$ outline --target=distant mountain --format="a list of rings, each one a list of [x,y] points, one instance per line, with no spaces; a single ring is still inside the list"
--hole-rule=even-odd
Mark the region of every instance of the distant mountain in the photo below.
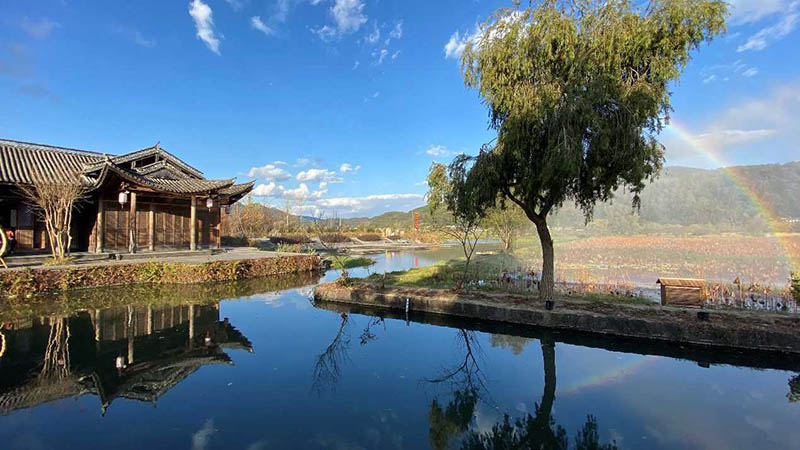
[[[700,225],[733,230],[751,229],[755,231],[764,228],[764,223],[759,218],[764,207],[777,217],[790,220],[800,218],[800,162],[793,163],[734,167],[711,170],[674,166],[665,168],[658,179],[646,187],[642,195],[641,209],[637,215],[632,215],[632,194],[619,192],[611,204],[597,204],[594,215],[593,226],[603,226],[619,231],[646,224],[685,226]],[[414,212],[419,212],[424,223],[427,212],[426,206],[407,212],[388,212],[369,219],[347,219],[347,226],[363,226],[373,228],[399,228],[411,226]],[[549,221],[556,227],[584,228],[585,220],[580,210],[571,204],[565,204]]]

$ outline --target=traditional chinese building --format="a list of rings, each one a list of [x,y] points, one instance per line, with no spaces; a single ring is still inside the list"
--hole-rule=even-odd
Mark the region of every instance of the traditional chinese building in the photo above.
[[[217,180],[206,179],[200,171],[163,149],[158,145],[120,155],[113,155],[74,149],[0,139],[0,225],[16,230],[17,250],[48,248],[45,228],[32,206],[27,204],[18,187],[22,185],[32,185],[37,178],[59,182],[70,182],[79,177],[86,190],[86,198],[79,202],[72,221],[72,250],[91,252],[215,248],[221,245],[221,221],[225,209],[251,191],[254,183],[235,184],[235,179]]]

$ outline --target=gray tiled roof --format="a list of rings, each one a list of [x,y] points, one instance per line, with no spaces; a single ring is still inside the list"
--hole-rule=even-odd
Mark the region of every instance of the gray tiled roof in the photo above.
[[[56,181],[65,181],[72,178],[76,173],[80,173],[84,165],[98,162],[103,160],[103,155],[95,152],[14,141],[0,139],[0,183],[31,184],[38,171],[45,178]]]
[[[202,173],[161,149],[154,147],[119,156],[110,156],[94,152],[0,139],[0,184],[31,184],[36,176],[40,174],[49,180],[66,181],[78,174],[82,174],[86,182],[97,187],[101,186],[110,174],[114,174],[129,182],[145,186],[158,191],[177,194],[204,194],[215,193],[231,197],[243,194],[253,187],[253,182],[234,186],[235,179],[221,180],[207,180],[202,177]],[[157,152],[164,160],[141,169],[141,174],[138,169],[130,170],[119,165]],[[156,165],[166,167],[173,165],[170,169],[177,175],[183,175],[182,179],[167,179],[146,175],[151,172],[148,168]],[[192,175],[187,175],[180,170],[188,172]]]

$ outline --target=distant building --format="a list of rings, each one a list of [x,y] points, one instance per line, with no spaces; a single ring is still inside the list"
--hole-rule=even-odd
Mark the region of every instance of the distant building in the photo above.
[[[235,184],[235,179],[207,180],[201,172],[163,149],[158,145],[116,156],[74,149],[0,139],[0,225],[16,229],[17,250],[47,248],[45,228],[32,207],[26,204],[17,187],[21,185],[31,185],[37,176],[54,181],[74,180],[79,175],[87,190],[87,198],[74,213],[72,228],[72,250],[98,252],[109,250],[121,251],[143,249],[196,249],[200,247],[219,247],[221,243],[221,215],[224,207],[235,202],[252,190],[254,183]]]

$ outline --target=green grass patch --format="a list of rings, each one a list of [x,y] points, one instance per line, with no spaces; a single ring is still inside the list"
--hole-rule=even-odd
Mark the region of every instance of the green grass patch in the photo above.
[[[334,258],[330,258],[331,264],[331,268],[336,269],[348,269],[362,267],[367,267],[375,264],[377,262],[371,258],[363,257],[358,257],[344,256],[346,257]]]
[[[408,286],[438,289],[448,289],[456,286],[459,280],[463,279],[466,260],[462,259],[443,261],[435,265],[403,271],[389,272],[385,274],[385,286]],[[495,254],[491,255],[477,255],[472,258],[466,280],[497,280],[504,270],[512,271],[521,269],[522,265],[516,257],[506,254]],[[384,282],[384,274],[373,274],[366,280],[372,282]]]

